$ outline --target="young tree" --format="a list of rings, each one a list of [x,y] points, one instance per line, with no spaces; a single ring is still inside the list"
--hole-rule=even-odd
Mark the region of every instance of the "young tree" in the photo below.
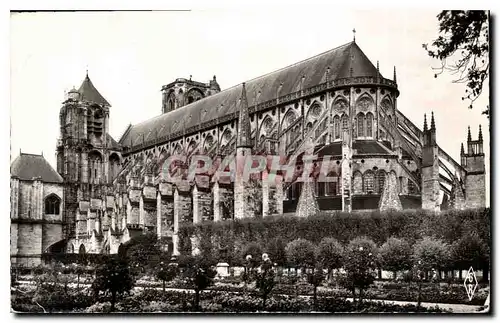
[[[336,239],[332,238],[323,238],[319,244],[317,250],[317,259],[322,266],[328,270],[328,277],[331,279],[332,270],[342,267],[342,261],[343,247]]]
[[[256,284],[256,288],[259,289],[262,299],[262,308],[265,309],[267,299],[269,295],[272,291],[276,283],[275,278],[275,272],[273,268],[271,260],[267,254],[262,254],[262,261],[260,267],[259,267],[255,276]]]
[[[312,242],[304,239],[299,238],[288,243],[285,249],[286,254],[288,262],[292,265],[298,267],[302,269],[315,265],[315,247]]]
[[[172,281],[179,273],[179,272],[177,264],[173,263],[166,263],[162,261],[160,264],[160,267],[156,275],[158,279],[162,281],[163,292],[165,292],[165,285],[167,281]]]
[[[106,262],[98,267],[96,273],[96,277],[92,285],[92,288],[95,292],[97,297],[101,290],[105,294],[111,294],[111,311],[114,311],[118,295],[119,296],[126,292],[128,292],[133,288],[134,284],[133,278],[130,272],[128,263],[122,258],[115,256],[111,256]]]
[[[407,270],[411,268],[412,264],[412,248],[406,240],[393,237],[391,237],[380,247],[379,252],[380,260],[382,268],[387,269],[385,270],[393,271],[394,275],[394,279],[396,279],[397,273],[398,271]]]
[[[211,257],[202,255],[198,255],[196,256],[186,256],[179,259],[179,265],[184,267],[182,274],[187,280],[194,290],[195,294],[194,306],[195,310],[199,310],[200,292],[204,290],[208,287],[213,284],[213,280],[216,276],[216,272],[213,267],[215,263]]]
[[[131,239],[125,246],[125,254],[128,262],[133,268],[137,268],[139,273],[155,271],[162,258],[168,258],[168,255],[164,252],[156,234],[149,232],[148,233],[137,236]]]
[[[345,274],[341,280],[341,284],[352,291],[354,301],[356,298],[356,287],[359,291],[358,303],[362,303],[363,297],[363,291],[371,285],[375,281],[376,270],[377,248],[375,244],[372,240],[365,237],[352,239],[346,248],[343,256],[344,264]]]
[[[317,289],[321,284],[325,278],[324,272],[322,267],[320,266],[316,266],[313,270],[313,272],[307,275],[307,279],[309,284],[313,285],[313,300],[314,308],[316,308],[317,300]]]
[[[456,11],[446,10],[438,14],[439,28],[440,35],[432,43],[430,47],[427,43],[422,45],[430,57],[441,60],[441,65],[437,70],[435,77],[447,70],[452,74],[457,76],[453,82],[456,83],[466,83],[466,88],[465,95],[462,100],[466,99],[470,101],[469,107],[472,108],[474,101],[481,95],[484,82],[489,76],[489,12],[476,10],[466,11]],[[482,113],[489,116],[489,107]]]
[[[282,239],[278,237],[277,237],[270,240],[265,249],[265,251],[273,261],[275,263],[279,266],[285,266],[287,262],[287,258],[285,248],[286,246]]]
[[[424,272],[427,278],[427,273],[434,269],[436,270],[445,268],[448,266],[449,258],[449,246],[443,241],[426,236],[422,239],[416,242],[413,248],[413,254],[412,256],[414,264],[419,264],[419,268]]]

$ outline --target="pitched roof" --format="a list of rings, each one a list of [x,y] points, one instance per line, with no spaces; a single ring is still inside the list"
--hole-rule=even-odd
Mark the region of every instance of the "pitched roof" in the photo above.
[[[358,155],[369,154],[367,155],[378,154],[382,154],[384,155],[391,154],[391,151],[384,147],[380,142],[373,140],[356,140],[353,144],[353,149],[356,149]]]
[[[114,149],[117,150],[121,149],[121,147],[112,136],[108,133],[106,135],[107,140],[107,144],[108,148]]]
[[[83,82],[78,90],[80,94],[80,99],[83,101],[91,102],[92,103],[96,103],[100,105],[110,106],[110,105],[107,100],[103,97],[95,87],[87,74]]]
[[[41,177],[43,182],[56,183],[62,183],[63,179],[52,167],[42,155],[38,155],[32,154],[21,153],[13,162],[11,165],[11,176],[15,176],[22,180],[31,180],[36,177]]]
[[[249,107],[276,98],[279,90],[279,97],[318,85],[326,81],[326,70],[330,67],[328,79],[332,80],[347,77],[371,76],[376,77],[379,73],[376,68],[368,59],[354,41],[343,45],[310,58],[245,82]],[[155,117],[130,127],[121,138],[119,142],[126,145],[136,145],[142,143],[143,137],[151,139],[155,136],[160,137],[209,121],[214,120],[235,112],[238,108],[238,101],[241,95],[241,85],[237,85],[175,110]]]

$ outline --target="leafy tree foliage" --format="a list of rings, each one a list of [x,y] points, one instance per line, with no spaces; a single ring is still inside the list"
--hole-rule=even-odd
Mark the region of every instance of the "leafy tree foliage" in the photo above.
[[[283,266],[287,263],[287,258],[285,249],[286,245],[280,237],[277,237],[270,240],[265,249],[266,252],[273,261],[275,263],[279,266]]]
[[[173,263],[166,263],[162,261],[160,265],[159,269],[156,275],[157,278],[162,281],[163,292],[164,290],[165,292],[165,285],[167,281],[171,281],[176,277],[178,276],[179,272],[179,270],[177,264]]]
[[[462,237],[453,243],[451,247],[450,256],[454,266],[462,270],[468,270],[471,266],[475,269],[483,268],[483,280],[486,280],[489,267],[489,247],[479,235],[473,232]]]
[[[380,260],[382,268],[389,270],[394,272],[394,278],[396,278],[397,272],[400,271],[410,269],[412,265],[411,259],[412,253],[412,249],[409,243],[403,239],[399,239],[394,237],[391,237],[380,247],[379,252]]]
[[[436,77],[445,71],[449,72],[453,75],[457,75],[454,81],[456,83],[466,83],[466,88],[465,95],[461,100],[470,100],[469,108],[472,108],[473,103],[482,93],[483,85],[489,74],[489,12],[472,10],[470,11],[455,11],[448,10],[440,12],[437,17],[439,22],[439,36],[432,43],[430,47],[427,43],[422,45],[430,57],[441,60],[441,67],[437,68]],[[483,114],[489,115],[489,107],[487,107]]]
[[[315,262],[315,246],[310,241],[303,239],[299,238],[287,244],[285,251],[286,251],[288,261],[291,265],[303,268],[313,266]]]
[[[425,272],[428,272],[434,269],[434,270],[443,269],[447,267],[449,260],[449,245],[439,239],[435,239],[431,237],[425,237],[416,243],[413,247],[413,262],[418,265],[419,269]]]
[[[363,299],[363,291],[369,287],[373,283],[375,279],[377,252],[377,248],[375,244],[372,240],[365,237],[360,237],[352,240],[345,249],[344,256],[344,263],[345,275],[341,278],[340,282],[343,286],[351,291],[353,295],[353,299],[356,299],[356,288],[359,288],[359,302],[361,303]]]
[[[169,260],[170,255],[163,250],[162,241],[158,239],[157,235],[151,232],[134,237],[124,245],[123,252],[126,254],[120,255],[125,257],[132,268],[136,270],[135,274],[141,274],[147,272],[156,271],[158,264],[162,261]]]
[[[249,264],[253,267],[257,266],[260,261],[261,260],[259,260],[262,254],[262,250],[261,246],[257,243],[256,242],[252,242],[244,246],[244,247],[240,256],[240,258],[244,259],[248,263],[246,264],[247,266],[249,261],[251,263]],[[247,256],[252,256],[248,258],[247,260]]]
[[[123,293],[128,292],[133,288],[134,284],[133,277],[130,272],[128,263],[123,259],[116,256],[109,257],[108,261],[97,268],[96,277],[92,285],[97,297],[101,291],[106,295],[111,295],[111,311],[114,311],[116,301],[118,296],[122,295]]]
[[[317,250],[317,259],[323,267],[328,269],[329,276],[333,269],[341,268],[343,263],[342,257],[343,251],[343,247],[336,239],[325,237],[319,244]]]
[[[275,249],[283,251],[281,246],[297,239],[307,239],[316,244],[320,244],[321,240],[327,237],[337,239],[340,243],[345,244],[357,237],[365,236],[371,239],[378,245],[385,243],[390,237],[403,238],[412,245],[424,236],[432,236],[451,244],[457,239],[471,231],[476,232],[487,242],[491,241],[490,235],[491,227],[491,208],[469,210],[447,210],[437,214],[423,210],[414,210],[394,211],[381,213],[377,211],[360,214],[341,212],[319,214],[313,217],[303,218],[287,216],[270,216],[259,219],[248,218],[231,221],[224,221],[214,222],[208,221],[197,224],[181,225],[179,229],[179,242],[185,240],[190,242],[193,235],[203,241],[209,236],[213,243],[207,244],[203,243],[203,252],[213,255],[219,261],[224,261],[232,265],[240,259],[241,251],[235,246],[244,246],[250,242],[257,241],[276,263],[280,264],[280,259],[270,247],[275,242],[279,240],[280,246]],[[181,254],[191,254],[187,252],[181,251]]]

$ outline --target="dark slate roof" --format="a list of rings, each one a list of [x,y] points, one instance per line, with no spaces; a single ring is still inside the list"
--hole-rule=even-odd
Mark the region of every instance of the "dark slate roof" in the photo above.
[[[335,142],[321,148],[318,152],[320,154],[324,156],[340,156],[342,153],[342,144],[339,142]]]
[[[107,143],[109,148],[116,150],[120,150],[121,148],[121,147],[108,132],[107,137]]]
[[[43,182],[56,183],[62,183],[63,179],[52,167],[42,155],[38,155],[22,153],[12,162],[11,167],[11,176],[15,176],[22,180],[31,180],[36,177],[41,177]]]
[[[366,154],[370,155],[375,154],[382,154],[386,155],[392,153],[387,149],[382,145],[382,144],[377,141],[373,140],[357,140],[353,142],[353,149],[356,149],[358,155]]]
[[[80,94],[80,100],[89,102],[99,104],[99,105],[110,106],[110,105],[107,100],[103,97],[95,87],[87,74],[86,77],[78,90]]]
[[[329,80],[333,80],[348,77],[371,76],[375,77],[379,74],[376,68],[367,58],[355,42],[351,42],[281,69],[245,82],[249,106],[275,99],[280,88],[279,95],[283,96],[300,90],[303,76],[303,89],[309,88],[325,82],[326,69],[330,67]],[[125,145],[136,145],[142,143],[142,135],[146,137],[150,134],[160,137],[209,121],[216,119],[237,111],[237,103],[241,95],[241,85],[237,85],[180,108],[132,126],[122,137],[119,142]],[[261,93],[257,101],[255,94]]]

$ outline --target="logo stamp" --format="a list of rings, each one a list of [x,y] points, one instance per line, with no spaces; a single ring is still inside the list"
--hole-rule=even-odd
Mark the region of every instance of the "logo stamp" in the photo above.
[[[478,284],[475,273],[472,266],[471,266],[468,272],[464,281],[464,286],[469,299],[469,301],[471,301],[473,297],[476,290]]]

